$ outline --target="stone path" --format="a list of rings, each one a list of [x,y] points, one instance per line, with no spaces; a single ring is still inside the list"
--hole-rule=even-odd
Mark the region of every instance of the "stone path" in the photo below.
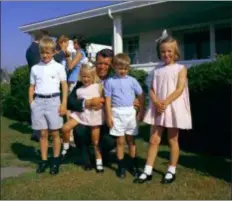
[[[1,169],[1,180],[2,180],[8,177],[14,177],[18,176],[23,173],[27,172],[31,172],[35,170],[34,169],[19,167],[4,167],[2,168]]]

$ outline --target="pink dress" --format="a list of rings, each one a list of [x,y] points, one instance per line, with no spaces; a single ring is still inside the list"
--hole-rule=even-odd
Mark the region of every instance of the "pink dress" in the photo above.
[[[101,109],[96,111],[94,110],[85,109],[83,112],[72,112],[70,116],[74,119],[77,120],[78,123],[89,126],[95,126],[102,125],[103,123],[103,110]],[[91,84],[91,85],[87,87],[83,86],[79,88],[76,90],[77,98],[80,99],[90,99],[94,97],[101,97],[99,90],[99,85],[101,84],[96,83],[95,84]]]
[[[189,97],[188,84],[187,81],[183,93],[174,101],[169,105],[168,105],[166,109],[163,113],[158,115],[155,110],[155,107],[151,100],[147,111],[144,118],[144,122],[153,125],[157,125],[169,128],[190,129],[192,128],[192,123],[190,106]],[[181,70],[184,66],[179,64],[172,64],[162,67],[158,67],[154,72],[152,85],[156,95],[159,100],[165,100],[171,93],[175,91],[177,84],[178,79],[178,75]]]

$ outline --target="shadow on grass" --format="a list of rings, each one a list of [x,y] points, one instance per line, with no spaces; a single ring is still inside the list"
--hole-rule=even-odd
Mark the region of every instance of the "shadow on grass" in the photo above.
[[[21,133],[26,134],[32,134],[33,131],[32,130],[29,125],[25,123],[16,122],[14,123],[13,123],[10,125],[9,126],[10,129],[15,130]]]
[[[38,163],[40,159],[39,155],[35,152],[38,151],[32,146],[28,146],[21,143],[19,143],[15,142],[17,143],[12,143],[11,148],[13,152],[18,158],[19,160],[24,161],[28,161],[34,163]]]
[[[209,175],[219,179],[222,179],[228,182],[231,182],[231,162],[224,159],[211,156],[190,155],[181,155],[178,164],[179,164],[187,168],[195,169],[195,170],[207,175]],[[158,156],[166,159],[169,160],[169,152],[165,151],[159,151]]]

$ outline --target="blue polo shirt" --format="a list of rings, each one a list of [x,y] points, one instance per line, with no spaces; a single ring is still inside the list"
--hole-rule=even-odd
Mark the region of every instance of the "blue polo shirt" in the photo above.
[[[116,75],[106,80],[104,84],[104,91],[105,97],[111,97],[112,103],[112,107],[128,107],[133,106],[134,98],[135,100],[135,95],[141,95],[143,91],[139,83],[136,79],[132,77],[127,75],[124,77],[120,77]]]

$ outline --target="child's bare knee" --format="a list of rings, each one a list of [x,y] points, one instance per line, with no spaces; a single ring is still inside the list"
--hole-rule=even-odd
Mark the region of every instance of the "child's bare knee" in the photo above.
[[[168,141],[170,146],[173,146],[178,145],[178,138],[169,138]]]
[[[152,139],[150,139],[149,144],[152,146],[158,146],[160,144],[161,140],[160,138],[156,137]]]
[[[94,147],[98,147],[99,143],[99,140],[94,140],[93,142],[92,140],[92,144]]]

